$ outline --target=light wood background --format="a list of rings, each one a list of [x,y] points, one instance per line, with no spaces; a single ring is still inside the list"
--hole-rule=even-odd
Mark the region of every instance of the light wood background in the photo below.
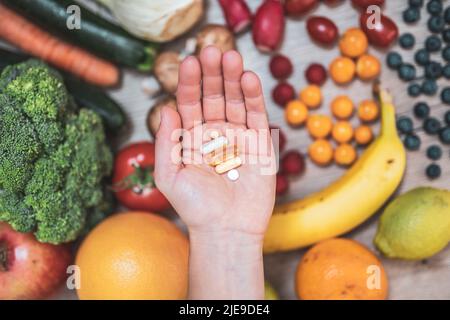
[[[390,282],[390,299],[450,299],[450,246],[443,251],[427,261],[410,262],[391,260],[380,257],[387,271]],[[270,122],[281,127],[288,137],[287,149],[295,149],[305,152],[311,141],[304,129],[292,129],[287,126],[283,117],[283,111],[271,101],[271,89],[277,84],[268,71],[269,56],[260,53],[253,44],[251,35],[248,31],[237,38],[238,48],[244,57],[246,69],[250,69],[259,74],[263,82]],[[295,70],[289,81],[298,91],[306,84],[303,73],[307,65],[313,62],[320,62],[326,65],[339,54],[337,48],[325,49],[311,42],[305,28],[305,19],[288,19],[284,42],[279,51],[293,59]],[[145,125],[146,114],[154,101],[141,90],[142,81],[150,76],[126,70],[122,87],[111,91],[111,95],[125,107],[130,123],[128,134],[122,139],[121,143],[151,139]],[[422,140],[422,147],[420,151],[408,153],[408,165],[406,174],[399,191],[401,193],[418,186],[431,186],[450,189],[450,172],[449,147],[444,148],[445,152],[444,157],[439,162],[443,170],[441,179],[429,181],[423,172],[430,161],[425,157],[425,150],[428,145],[438,142],[436,137],[430,137],[420,133]],[[295,299],[294,284],[295,270],[304,250],[265,256],[265,269],[266,277],[273,285],[283,299]],[[292,182],[290,193],[280,201],[294,200],[321,189],[339,177],[344,171],[334,165],[327,168],[318,168],[308,160],[306,173],[300,178]],[[432,114],[441,118],[445,110],[450,110],[450,106],[442,106],[438,96],[432,98],[409,98],[406,91],[407,85],[399,80],[395,73],[384,67],[381,78],[383,86],[389,88],[395,95],[395,100],[399,115],[412,115],[413,104],[424,99],[432,106]],[[417,38],[416,48],[422,47],[427,34],[426,23],[428,15],[423,8],[422,19],[416,26],[407,26],[402,22],[401,13],[407,6],[407,0],[387,0],[384,12],[397,22],[401,32],[411,31]],[[330,80],[323,86],[324,104],[318,112],[329,113],[329,103],[337,94],[348,94],[355,103],[372,96],[370,84],[354,81],[350,86],[338,87]],[[344,0],[342,5],[331,7],[322,4],[311,14],[328,16],[335,22],[341,33],[348,28],[359,25],[358,12],[349,4],[351,0]],[[372,243],[379,215],[375,216],[346,236],[361,242],[376,252]],[[222,13],[216,0],[208,0],[205,18],[202,23],[224,23]],[[396,46],[395,50],[400,51],[406,60],[413,61],[413,54],[415,50],[405,51]],[[371,48],[370,52],[381,58],[384,64],[386,52]],[[63,290],[56,298],[74,298],[75,294]],[[263,0],[247,0],[254,10]],[[185,37],[177,41],[172,47],[181,48],[184,44]],[[440,80],[440,86],[450,85],[449,80]],[[188,37],[195,35],[195,29],[186,36]],[[417,128],[421,127],[421,122],[414,122]],[[354,123],[359,123],[355,116]]]

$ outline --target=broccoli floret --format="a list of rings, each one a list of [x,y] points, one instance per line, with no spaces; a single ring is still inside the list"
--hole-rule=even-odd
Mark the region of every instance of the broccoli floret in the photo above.
[[[8,222],[18,231],[34,231],[38,240],[55,244],[66,242],[76,239],[83,231],[91,213],[103,208],[105,200],[104,179],[111,173],[113,160],[111,152],[105,141],[104,129],[101,118],[92,111],[82,109],[76,112],[59,76],[45,65],[32,60],[6,69],[0,77],[0,132],[2,137],[0,145],[0,221]]]

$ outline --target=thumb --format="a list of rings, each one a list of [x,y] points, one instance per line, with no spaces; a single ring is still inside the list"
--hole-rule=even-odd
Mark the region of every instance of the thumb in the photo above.
[[[156,136],[155,149],[155,173],[154,171],[156,185],[161,191],[170,190],[175,177],[182,165],[181,158],[181,146],[180,137],[182,133],[181,128],[181,119],[177,111],[169,107],[166,106],[161,109],[161,123]]]

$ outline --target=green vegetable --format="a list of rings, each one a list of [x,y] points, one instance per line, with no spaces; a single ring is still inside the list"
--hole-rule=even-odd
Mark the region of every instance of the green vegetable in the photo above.
[[[150,71],[153,67],[154,61],[157,54],[157,45],[149,42],[143,41],[131,35],[121,28],[100,17],[78,4],[80,8],[81,18],[81,28],[72,30],[67,27],[67,22],[72,12],[67,13],[67,8],[75,3],[69,0],[5,0],[4,3],[14,9],[27,16],[33,23],[37,23],[46,27],[51,31],[73,43],[90,51],[104,58],[129,67],[135,68],[141,71]]]
[[[104,183],[112,168],[112,154],[106,143],[102,120],[95,112],[85,109],[78,110],[67,92],[60,75],[39,61],[30,60],[23,63],[7,67],[0,76],[0,220],[8,223],[15,229],[22,232],[34,232],[39,241],[57,244],[74,240],[82,233],[91,220],[91,215],[98,216],[98,209],[105,210],[106,198]]]
[[[77,105],[94,111],[101,116],[107,129],[114,133],[119,132],[126,122],[126,117],[120,105],[119,105],[99,88],[89,84],[87,84],[67,73],[62,73],[66,87],[70,93],[74,98]],[[9,65],[25,61],[29,58],[28,56],[20,53],[14,53],[0,48],[0,72]]]

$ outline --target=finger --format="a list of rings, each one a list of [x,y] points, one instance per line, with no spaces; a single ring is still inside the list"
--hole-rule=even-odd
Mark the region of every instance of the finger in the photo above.
[[[242,94],[241,81],[243,70],[243,61],[241,55],[236,51],[232,50],[225,53],[222,58],[222,64],[224,79],[224,85],[226,105],[226,117],[227,121],[235,124],[244,125],[246,124],[246,112],[243,93]]]
[[[202,110],[200,98],[201,98],[201,70],[199,61],[195,57],[191,56],[185,59],[181,64],[179,70],[179,81],[176,95],[177,97],[178,109],[181,116],[182,125],[184,129],[188,130],[194,127],[198,123],[202,123]]]
[[[164,192],[164,190],[170,190],[171,187],[177,173],[182,168],[181,155],[181,143],[179,138],[181,134],[181,118],[177,111],[169,107],[163,107],[161,111],[161,122],[160,127],[157,133],[155,147],[155,181],[158,188]]]
[[[225,120],[225,105],[223,84],[222,69],[221,65],[222,55],[221,50],[213,46],[208,46],[201,51],[200,58],[202,72],[203,94],[203,117],[205,121]]]
[[[241,78],[241,82],[242,90],[244,95],[246,111],[247,111],[247,127],[251,129],[268,129],[268,122],[262,90],[261,83],[258,76],[252,72],[245,72]]]

